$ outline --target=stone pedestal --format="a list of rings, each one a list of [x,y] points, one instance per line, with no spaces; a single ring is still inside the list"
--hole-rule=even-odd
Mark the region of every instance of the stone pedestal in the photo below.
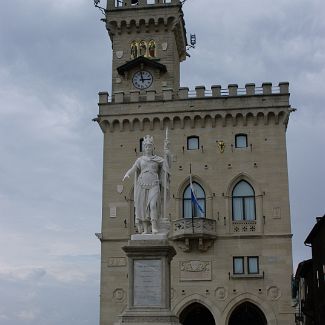
[[[170,295],[170,263],[176,252],[174,248],[170,246],[165,235],[159,234],[157,235],[133,235],[127,246],[122,247],[128,258],[129,271],[128,274],[129,281],[128,302],[128,306],[124,313],[120,316],[119,324],[156,325],[179,325],[178,318],[171,312]]]

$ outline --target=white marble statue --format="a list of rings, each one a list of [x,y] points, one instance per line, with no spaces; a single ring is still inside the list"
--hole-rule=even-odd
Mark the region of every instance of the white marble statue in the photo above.
[[[139,234],[146,234],[150,233],[150,226],[153,235],[159,233],[159,219],[167,219],[166,214],[166,207],[169,194],[170,170],[170,159],[168,135],[168,130],[166,130],[166,138],[164,144],[164,158],[154,155],[154,144],[153,137],[149,135],[146,135],[143,140],[143,156],[137,159],[132,167],[126,173],[123,179],[129,178],[132,173],[135,173],[134,195],[134,199],[136,222]]]

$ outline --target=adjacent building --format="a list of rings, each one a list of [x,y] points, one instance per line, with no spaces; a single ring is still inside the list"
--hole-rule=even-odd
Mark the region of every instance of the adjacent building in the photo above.
[[[296,325],[321,325],[325,324],[325,216],[317,218],[317,222],[309,234],[305,241],[305,245],[312,247],[312,259],[301,262],[298,267],[296,272],[295,279],[298,291],[296,296],[298,301],[298,311],[296,315]]]
[[[275,85],[264,83],[259,86],[248,82],[242,89],[233,83],[224,88],[220,85],[198,86],[192,91],[180,85],[180,63],[187,58],[187,38],[181,0],[131,0],[120,1],[108,0],[105,23],[113,46],[112,92],[99,92],[99,113],[96,119],[104,134],[103,192],[102,229],[98,236],[101,241],[101,272],[100,325],[113,325],[127,305],[127,260],[122,248],[136,231],[134,223],[133,181],[121,182],[124,174],[137,157],[142,154],[142,138],[149,133],[154,137],[157,155],[162,155],[165,131],[168,127],[172,154],[171,198],[168,215],[171,223],[170,242],[178,252],[171,264],[172,309],[182,324],[253,325],[294,325],[294,312],[291,306],[291,288],[292,260],[286,141],[286,130],[291,110],[289,99],[289,85],[286,81]],[[203,210],[192,209],[190,197],[190,168],[197,199]]]

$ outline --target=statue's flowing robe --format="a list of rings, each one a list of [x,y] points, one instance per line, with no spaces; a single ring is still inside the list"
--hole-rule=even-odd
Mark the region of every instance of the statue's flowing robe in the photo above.
[[[169,163],[159,156],[153,155],[155,156],[143,156],[137,159],[131,170],[135,172],[134,200],[136,223],[147,221],[151,222],[156,220],[161,217],[163,204],[163,189],[166,178],[169,182],[170,177],[165,177],[165,173],[170,174],[169,169]],[[168,190],[170,185],[166,184],[168,188]]]

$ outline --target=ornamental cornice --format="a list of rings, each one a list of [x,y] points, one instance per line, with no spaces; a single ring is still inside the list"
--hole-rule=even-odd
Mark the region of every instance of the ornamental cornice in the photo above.
[[[162,130],[167,128],[171,129],[198,128],[210,128],[232,126],[266,125],[270,124],[275,125],[282,124],[286,125],[288,120],[289,112],[288,108],[284,107],[280,108],[271,108],[259,108],[243,110],[238,109],[218,111],[210,111],[198,112],[193,111],[165,113],[163,112],[153,113],[151,110],[150,114],[136,114],[113,116],[100,116],[96,119],[100,126],[103,132],[115,132],[155,130],[156,129]]]

